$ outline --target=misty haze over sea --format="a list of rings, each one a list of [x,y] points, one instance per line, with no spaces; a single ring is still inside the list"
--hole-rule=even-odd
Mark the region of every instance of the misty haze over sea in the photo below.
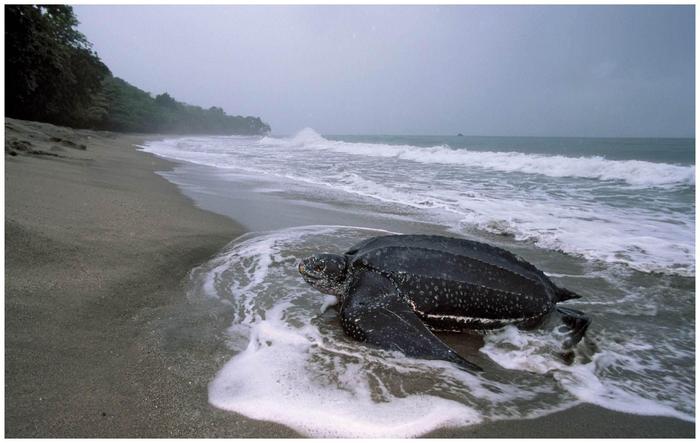
[[[81,5],[75,7],[82,31],[114,74],[155,95],[165,91],[182,101],[204,107],[219,106],[230,114],[261,116],[276,134],[292,135],[308,126],[323,134],[416,134],[518,136],[589,136],[692,137],[694,133],[694,6],[437,6],[99,6]]]

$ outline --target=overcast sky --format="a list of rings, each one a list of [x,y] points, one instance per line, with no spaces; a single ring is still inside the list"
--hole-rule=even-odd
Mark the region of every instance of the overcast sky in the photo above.
[[[84,33],[113,74],[155,95],[166,91],[179,100],[204,107],[221,106],[227,113],[259,116],[272,125],[273,134],[289,134],[308,126],[324,134],[436,134],[606,136],[694,136],[694,6],[439,6],[342,6],[78,6],[74,7]]]

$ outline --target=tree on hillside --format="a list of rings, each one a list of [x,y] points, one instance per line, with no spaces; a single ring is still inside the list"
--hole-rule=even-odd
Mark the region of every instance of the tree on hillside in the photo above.
[[[111,73],[100,60],[83,34],[76,29],[78,22],[70,5],[5,5],[6,114],[11,117],[52,122],[62,124],[75,124],[92,104],[92,98],[101,90],[102,80]]]
[[[178,107],[178,102],[174,99],[166,92],[155,97],[155,101],[158,105],[166,108],[175,109]]]
[[[78,22],[71,7],[63,5],[6,5],[5,9],[6,115],[10,117],[49,122],[68,126],[130,132],[142,132],[218,134],[263,134],[270,131],[270,127],[257,117],[229,116],[221,108],[213,107],[207,110],[177,101],[166,92],[155,97],[121,79],[112,76],[108,68],[102,63],[85,36],[76,29]]]

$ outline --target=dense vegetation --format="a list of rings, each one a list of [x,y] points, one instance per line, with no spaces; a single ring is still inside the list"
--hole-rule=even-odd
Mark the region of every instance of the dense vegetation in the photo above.
[[[17,5],[5,7],[6,114],[13,117],[66,124],[79,118],[80,111],[91,103],[93,95],[100,90],[102,79],[109,75],[109,70],[99,59],[84,36],[75,29],[77,22],[70,6],[40,6]]]
[[[78,23],[71,6],[59,5],[5,5],[6,116],[47,122],[76,127],[133,132],[234,134],[262,134],[270,131],[270,127],[258,117],[227,116],[222,108],[214,107],[207,109],[178,102],[165,92],[155,97],[112,75],[107,66],[101,61],[84,35],[75,29]]]
[[[90,114],[90,126],[107,130],[134,132],[233,134],[262,134],[270,131],[270,127],[257,117],[227,116],[222,108],[214,107],[207,109],[178,102],[165,92],[153,98],[149,94],[116,77],[108,76],[102,81],[102,89],[95,99]]]

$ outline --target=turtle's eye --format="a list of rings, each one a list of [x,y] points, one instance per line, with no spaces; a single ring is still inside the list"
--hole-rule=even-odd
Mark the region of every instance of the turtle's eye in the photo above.
[[[323,270],[324,269],[323,265],[319,264],[316,264],[314,268],[315,271],[319,272]]]

